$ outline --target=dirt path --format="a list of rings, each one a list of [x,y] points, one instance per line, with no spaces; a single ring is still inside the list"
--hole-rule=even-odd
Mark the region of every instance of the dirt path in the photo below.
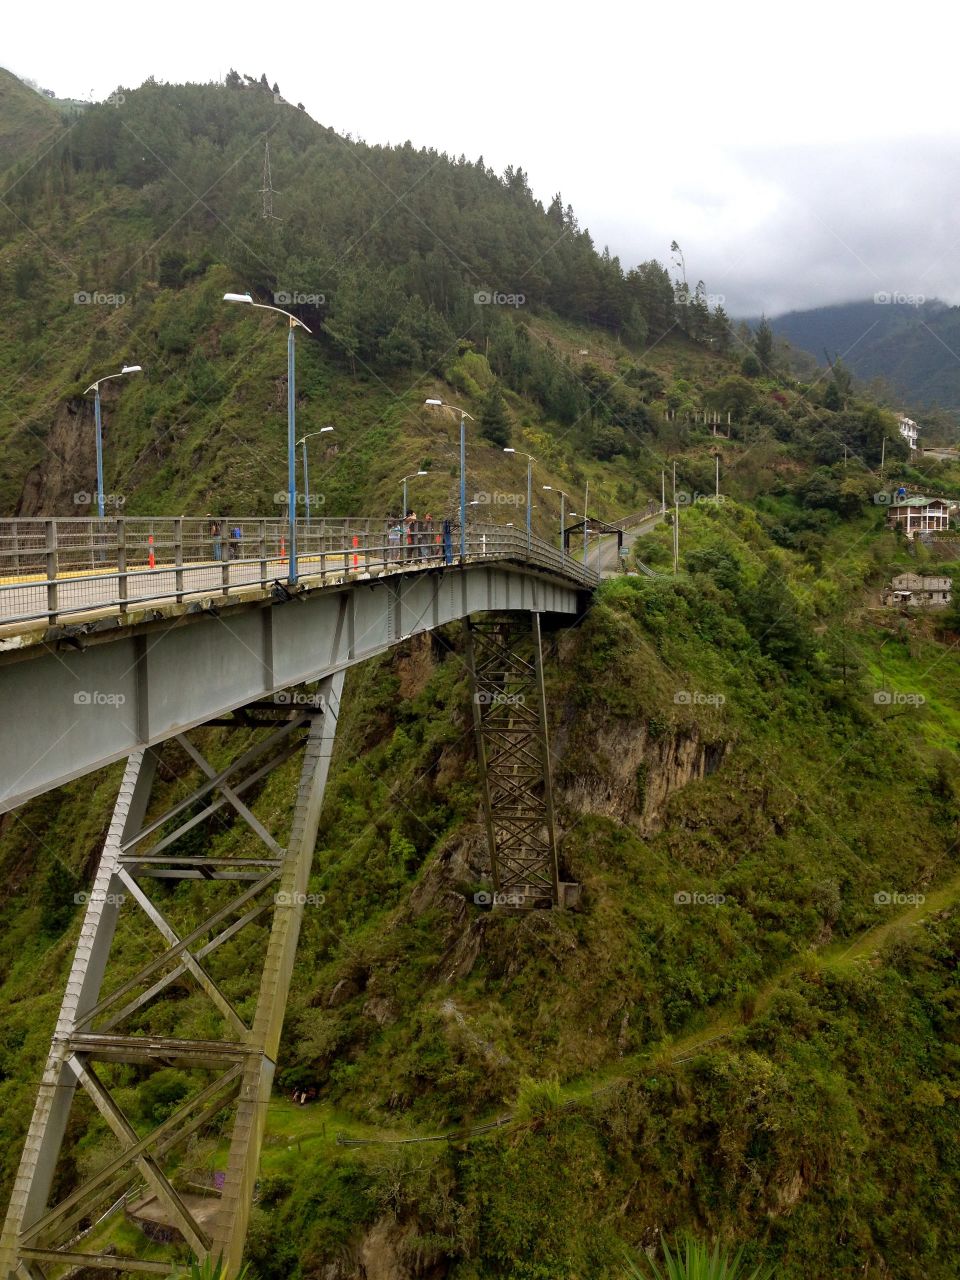
[[[765,1010],[776,992],[797,973],[809,964],[809,958],[797,958],[771,977],[757,992],[749,1018],[732,1008],[718,1010],[707,1025],[677,1036],[632,1056],[600,1068],[586,1076],[566,1082],[561,1089],[563,1107],[571,1109],[634,1078],[639,1070],[656,1062],[676,1063],[689,1060],[709,1045],[726,1039]],[[960,900],[960,877],[960,872],[948,882],[927,894],[923,902],[898,911],[890,919],[868,929],[852,943],[845,940],[815,954],[815,963],[822,968],[844,969],[876,952],[895,933],[917,927],[923,920]],[[340,1146],[404,1145],[453,1140],[460,1141],[512,1124],[513,1112],[505,1112],[467,1130],[454,1130],[444,1133],[400,1138],[383,1130],[369,1130],[362,1136],[338,1136],[337,1141]]]

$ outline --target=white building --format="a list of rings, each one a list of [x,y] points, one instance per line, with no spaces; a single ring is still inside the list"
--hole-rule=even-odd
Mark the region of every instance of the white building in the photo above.
[[[905,416],[901,414],[898,425],[900,433],[908,443],[911,450],[917,450],[917,440],[919,428],[917,423]]]
[[[952,596],[952,578],[946,577],[906,573],[894,577],[889,588],[884,591],[883,596],[884,603],[900,606],[915,607],[945,607],[950,603]]]
[[[956,510],[956,503],[940,498],[927,498],[921,495],[897,498],[889,508],[887,518],[889,524],[901,527],[906,534],[907,538],[911,539],[918,533],[934,533],[948,531],[950,526],[950,514]]]

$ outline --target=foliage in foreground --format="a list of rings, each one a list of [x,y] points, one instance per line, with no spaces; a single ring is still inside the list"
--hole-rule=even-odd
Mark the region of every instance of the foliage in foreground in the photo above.
[[[708,1244],[688,1234],[682,1244],[678,1240],[672,1253],[667,1240],[662,1241],[663,1260],[662,1266],[651,1260],[641,1263],[629,1259],[624,1280],[767,1280],[773,1273],[773,1267],[760,1265],[747,1273],[742,1247],[733,1255],[716,1240],[712,1252]]]

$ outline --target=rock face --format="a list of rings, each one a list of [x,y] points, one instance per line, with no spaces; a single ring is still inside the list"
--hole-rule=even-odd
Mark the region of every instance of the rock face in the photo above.
[[[16,516],[27,517],[39,515],[82,516],[89,514],[96,485],[95,425],[92,405],[76,399],[59,404],[46,443],[47,447],[41,461],[28,472],[15,512]],[[90,494],[89,502],[76,504],[73,496],[79,493]],[[105,413],[108,399],[105,391],[102,400]]]
[[[391,1217],[383,1217],[370,1228],[360,1246],[358,1259],[360,1267],[358,1274],[366,1280],[408,1280],[413,1273],[400,1261],[399,1250],[403,1233]]]
[[[566,803],[577,812],[600,814],[637,827],[643,835],[653,834],[663,827],[666,801],[673,792],[716,771],[723,759],[729,744],[703,741],[699,726],[655,736],[643,722],[634,726],[599,729],[593,740],[591,755],[594,767],[561,777],[559,788]]]
[[[369,1227],[360,1242],[351,1248],[346,1256],[324,1267],[320,1273],[321,1280],[440,1280],[448,1271],[445,1263],[420,1265],[415,1252],[403,1249],[405,1239],[412,1229],[412,1225],[402,1226],[392,1214],[386,1214]]]

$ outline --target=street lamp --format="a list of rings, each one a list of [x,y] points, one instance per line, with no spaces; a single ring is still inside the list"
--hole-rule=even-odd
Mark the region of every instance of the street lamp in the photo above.
[[[460,414],[460,557],[462,562],[466,556],[466,469],[465,432],[465,419],[469,418],[471,422],[476,421],[473,417],[457,406],[450,405],[438,398],[429,398],[424,401],[427,406],[449,408]]]
[[[569,496],[562,489],[547,485],[542,485],[543,491],[554,491],[560,493],[561,499],[560,534],[560,544],[561,554],[565,551],[564,535],[565,527],[565,518],[564,511],[565,501]],[[570,511],[568,515],[574,515],[577,513]]]
[[[528,556],[530,554],[532,545],[532,473],[534,459],[531,455],[525,454],[528,463],[527,470],[527,509],[526,513],[527,539]],[[517,452],[513,447],[504,447],[504,452],[513,454]]]
[[[254,302],[250,294],[226,293],[222,299],[227,302],[242,303],[256,308],[269,310],[285,316],[289,322],[288,329],[288,511],[289,529],[288,533],[289,555],[288,581],[292,586],[297,584],[296,531],[295,450],[296,441],[295,432],[295,329],[298,325],[310,334],[311,329],[295,316],[281,308]]]
[[[406,519],[408,512],[408,482],[410,479],[427,475],[428,473],[425,469],[421,469],[414,473],[410,473],[402,478],[403,496],[403,510],[401,520],[401,531],[403,551],[402,560],[407,561],[407,532]]]
[[[123,366],[119,374],[106,375],[95,382],[85,390],[84,395],[88,394],[91,390],[95,391],[96,452],[98,514],[100,519],[104,519],[103,465],[100,384],[105,381],[121,377],[128,374],[141,372],[142,368],[138,365]]]
[[[306,447],[306,440],[318,435],[334,431],[333,426],[325,426],[317,431],[307,434],[297,442],[302,448],[302,458],[304,481],[304,500],[306,508],[306,519],[309,526],[311,518],[311,505],[308,480],[308,463]]]
[[[408,511],[408,481],[413,478],[420,477],[427,475],[428,471],[423,468],[414,473],[410,473],[402,478],[403,494],[403,519],[406,518]]]

